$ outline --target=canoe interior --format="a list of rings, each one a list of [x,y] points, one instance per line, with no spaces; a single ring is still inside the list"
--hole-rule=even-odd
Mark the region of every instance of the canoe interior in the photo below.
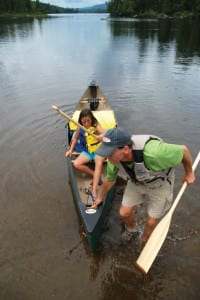
[[[86,90],[85,92],[78,103],[72,116],[73,119],[77,122],[78,122],[80,111],[86,108],[91,109],[93,114],[98,121],[101,126],[105,129],[114,128],[117,124],[114,112],[108,102],[100,88],[96,85],[90,85]],[[75,131],[77,127],[74,123],[70,121],[69,123],[69,127],[71,131]]]
[[[84,173],[74,169],[74,175],[76,179],[77,189],[79,193],[82,203],[88,206],[91,206],[92,204],[92,198],[90,194],[91,189],[92,185],[92,177]],[[102,177],[101,178],[103,179],[106,173],[106,164],[104,164],[103,169]],[[89,167],[94,170],[94,162],[90,162],[92,163],[89,163]],[[99,185],[97,191],[98,191],[100,187]],[[73,157],[77,157],[77,154],[76,156]],[[73,162],[73,159],[72,160]]]

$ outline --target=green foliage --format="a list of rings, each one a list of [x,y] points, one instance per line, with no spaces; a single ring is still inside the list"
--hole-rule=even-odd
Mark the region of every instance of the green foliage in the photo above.
[[[0,12],[23,12],[21,11],[27,12],[31,12],[32,10],[32,1],[30,0],[1,0],[0,3]]]
[[[76,10],[72,9],[64,8],[48,4],[43,3],[38,0],[34,1],[28,0],[0,0],[0,13],[30,13],[28,14],[35,13],[41,13],[45,14],[50,13],[69,13],[76,12]]]
[[[175,0],[177,1],[171,0],[111,0],[107,2],[108,8],[108,12],[113,16],[123,16],[132,17],[136,15],[144,15],[149,13],[153,14],[154,13],[160,14],[173,15],[181,12],[195,14],[200,14],[200,0]]]

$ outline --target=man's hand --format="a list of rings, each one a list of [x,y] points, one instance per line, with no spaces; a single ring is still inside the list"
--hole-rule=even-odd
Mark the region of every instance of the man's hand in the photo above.
[[[183,180],[184,181],[188,183],[186,184],[192,184],[195,180],[195,175],[193,170],[192,169],[192,158],[189,150],[186,146],[182,146],[184,147],[184,152],[182,162],[185,170],[185,174]]]
[[[188,185],[193,183],[194,182],[196,177],[195,176],[194,172],[192,172],[185,174],[185,175],[183,179],[186,183],[187,182]]]
[[[97,197],[93,203],[92,207],[95,208],[97,208],[99,204],[100,205],[102,202],[102,200],[98,198]]]

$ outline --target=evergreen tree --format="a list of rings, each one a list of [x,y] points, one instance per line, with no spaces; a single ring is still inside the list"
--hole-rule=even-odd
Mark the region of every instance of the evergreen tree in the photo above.
[[[72,13],[77,12],[76,10],[72,9],[64,8],[44,3],[38,0],[34,1],[28,0],[0,0],[0,13],[28,13],[35,13],[33,12],[46,14],[49,13]]]
[[[160,13],[172,15],[181,12],[186,12],[196,14],[200,14],[200,0],[175,0],[177,1],[171,0],[111,0],[107,3],[108,7],[108,11],[111,15],[112,16],[133,16],[138,14],[142,14],[146,12],[152,11],[158,14]]]

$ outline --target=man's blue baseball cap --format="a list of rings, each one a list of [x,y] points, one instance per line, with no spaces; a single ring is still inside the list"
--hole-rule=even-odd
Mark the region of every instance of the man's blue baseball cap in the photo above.
[[[129,144],[131,140],[131,135],[128,131],[128,130],[121,127],[115,127],[117,128],[107,130],[103,139],[102,142],[101,146],[97,149],[96,154],[103,157],[107,157],[113,153],[116,149],[124,146]]]

